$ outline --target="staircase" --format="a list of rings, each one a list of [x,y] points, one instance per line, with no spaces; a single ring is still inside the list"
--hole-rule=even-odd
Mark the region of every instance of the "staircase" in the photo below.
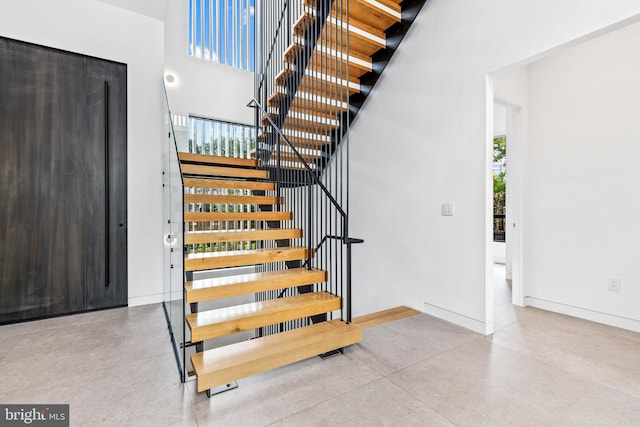
[[[256,62],[255,98],[248,104],[256,110],[257,142],[248,159],[222,157],[181,152],[176,155],[183,186],[184,226],[184,320],[187,336],[182,336],[182,357],[170,322],[170,329],[183,380],[187,374],[196,376],[198,392],[207,391],[235,380],[349,346],[362,340],[361,329],[351,324],[351,246],[364,241],[350,237],[348,215],[349,167],[348,128],[425,0],[277,0],[260,3],[255,15],[260,17],[257,32],[262,34],[261,58]],[[255,330],[255,338],[226,345],[219,340],[226,336]],[[203,310],[203,303],[220,302],[220,308]],[[216,271],[216,277],[200,278],[203,272]],[[237,267],[251,267],[251,272],[238,274]],[[251,301],[240,304],[233,302],[244,295]],[[189,357],[186,348],[196,349]]]
[[[275,126],[288,141],[281,143],[287,150],[285,158],[281,153],[281,163],[288,169],[304,169],[299,159],[289,153],[291,144],[302,155],[312,170],[321,174],[346,135],[351,122],[356,116],[411,24],[426,1],[421,0],[306,0],[297,0],[287,8],[288,20],[293,23],[289,33],[282,35],[287,29],[276,26],[276,37],[262,47],[270,54],[264,71],[256,81],[256,100],[262,106],[259,139],[263,144],[264,151],[258,156],[269,166],[277,169]]]
[[[302,229],[285,227],[293,217],[293,212],[251,210],[238,212],[236,208],[242,206],[282,205],[282,198],[252,194],[275,190],[275,183],[268,181],[268,171],[255,169],[255,161],[188,153],[179,153],[184,185],[185,222],[184,245],[194,249],[185,254],[184,269],[188,279],[185,283],[185,299],[192,311],[184,317],[191,336],[191,344],[196,346],[197,352],[190,357],[197,382],[197,391],[202,392],[244,377],[348,346],[361,340],[361,330],[340,320],[333,320],[204,351],[203,342],[239,332],[255,330],[267,326],[339,311],[342,305],[342,298],[320,288],[327,279],[327,272],[320,269],[302,267],[287,269],[285,262],[307,260],[309,253],[308,248],[289,244],[302,238]],[[316,289],[290,296],[202,311],[197,304],[209,301],[276,290],[309,286]],[[194,272],[263,264],[281,264],[277,270],[194,280]],[[202,205],[225,206],[225,211],[200,212]],[[279,241],[279,246],[268,247],[269,242]],[[202,245],[208,245],[211,251],[202,251]]]

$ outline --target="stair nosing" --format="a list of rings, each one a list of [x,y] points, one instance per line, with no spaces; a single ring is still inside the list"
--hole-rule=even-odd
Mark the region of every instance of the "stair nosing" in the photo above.
[[[250,330],[269,325],[334,311],[339,309],[341,298],[325,291],[321,291],[250,303],[187,314],[186,318],[193,340],[198,341],[210,339],[235,333]]]
[[[186,297],[188,303],[207,301],[236,296],[278,289],[282,289],[285,284],[290,287],[327,282],[327,271],[313,268],[300,267],[291,269],[235,275],[189,281],[185,283]],[[288,282],[282,284],[280,280]]]

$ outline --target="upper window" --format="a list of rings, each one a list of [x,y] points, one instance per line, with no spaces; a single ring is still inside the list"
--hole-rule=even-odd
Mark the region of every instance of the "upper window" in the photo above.
[[[244,70],[254,71],[255,0],[189,0],[189,55],[209,60]]]

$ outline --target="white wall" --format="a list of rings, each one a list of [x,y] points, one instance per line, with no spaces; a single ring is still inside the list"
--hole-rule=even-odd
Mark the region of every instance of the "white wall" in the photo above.
[[[0,0],[0,35],[7,37],[125,63],[128,67],[128,260],[129,305],[162,301],[162,153],[159,147],[163,131],[161,90],[160,81],[163,71],[164,40],[162,22],[99,2],[88,0],[34,0],[28,1]]]
[[[188,1],[170,0],[167,8],[165,39],[165,73],[173,75],[176,79],[175,83],[166,85],[173,114],[192,115],[251,125],[254,123],[254,110],[245,106],[253,97],[254,82],[252,73],[209,61],[188,56]]]
[[[492,333],[491,253],[490,146],[492,130],[493,95],[487,82],[487,75],[494,71],[531,58],[640,14],[640,3],[634,0],[618,0],[603,7],[600,2],[542,0],[535,2],[515,2],[507,0],[431,0],[425,6],[353,124],[351,135],[351,234],[367,241],[354,250],[354,309],[356,315],[403,304],[425,311],[484,333]],[[453,217],[440,217],[440,202],[454,201],[456,213]]]
[[[640,169],[637,162],[640,157],[640,33],[640,24],[635,24],[529,65],[529,116],[528,183],[525,192],[528,220],[525,227],[525,263],[527,267],[525,278],[527,303],[627,327],[640,329],[640,268],[637,249],[640,245]],[[608,277],[620,277],[622,285],[620,293],[608,291]],[[579,308],[583,313],[572,313]],[[609,314],[609,320],[600,316]]]

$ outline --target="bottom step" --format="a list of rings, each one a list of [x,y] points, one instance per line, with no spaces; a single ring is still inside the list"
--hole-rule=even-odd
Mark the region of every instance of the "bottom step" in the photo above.
[[[353,325],[347,324],[340,320],[333,320],[301,328],[206,351],[192,355],[191,359],[197,378],[197,388],[199,392],[246,377],[283,366],[362,341],[362,334],[361,329]]]

